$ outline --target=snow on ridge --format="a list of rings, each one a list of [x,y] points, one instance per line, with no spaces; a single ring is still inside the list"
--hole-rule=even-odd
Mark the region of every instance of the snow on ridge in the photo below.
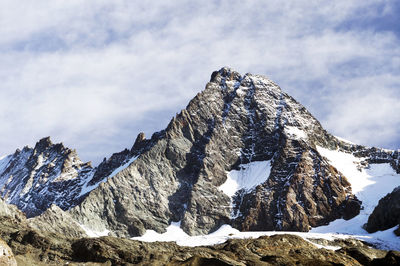
[[[206,246],[220,244],[225,242],[229,239],[255,239],[264,236],[270,236],[284,234],[296,235],[319,248],[334,250],[340,249],[339,246],[322,245],[312,242],[312,239],[324,239],[330,241],[355,238],[376,245],[380,248],[390,250],[400,250],[400,242],[393,232],[393,228],[385,231],[372,234],[367,234],[355,235],[343,233],[329,232],[305,232],[283,231],[253,231],[241,232],[227,224],[223,225],[216,231],[207,235],[203,235],[191,236],[185,233],[180,227],[180,222],[174,222],[166,228],[166,232],[160,234],[153,230],[147,230],[143,236],[130,238],[133,240],[148,242],[154,242],[158,241],[163,242],[175,242],[177,245],[193,247],[198,246]]]
[[[256,161],[241,165],[241,170],[232,170],[227,173],[227,180],[218,189],[230,197],[234,196],[236,192],[242,189],[249,190],[255,187],[260,184],[264,183],[269,177],[271,168],[271,161],[270,160],[266,161]]]
[[[346,139],[336,136],[334,136],[335,138],[346,143],[355,145],[356,144]]]
[[[88,187],[88,184],[92,178],[95,172],[94,170],[91,175],[90,174],[86,180],[85,179],[85,184],[83,185],[80,193],[79,196],[81,196],[93,190],[98,187],[101,183],[106,181],[121,171],[125,169],[136,160],[139,156],[133,156],[129,161],[117,168],[109,175],[105,177],[94,185],[89,185]]]

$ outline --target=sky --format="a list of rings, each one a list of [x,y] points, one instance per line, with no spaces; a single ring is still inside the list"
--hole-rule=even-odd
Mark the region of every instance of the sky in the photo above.
[[[308,0],[286,1],[193,1],[67,0],[2,0],[0,15],[0,155],[9,154],[26,145],[33,146],[41,137],[50,136],[54,142],[63,142],[66,146],[76,149],[81,159],[96,164],[113,153],[132,146],[138,133],[143,132],[150,137],[152,133],[165,128],[172,117],[187,105],[190,99],[203,90],[213,71],[228,66],[240,72],[265,75],[300,102],[333,134],[360,144],[395,149],[400,149],[400,50],[400,3],[396,0],[346,0],[328,1]]]

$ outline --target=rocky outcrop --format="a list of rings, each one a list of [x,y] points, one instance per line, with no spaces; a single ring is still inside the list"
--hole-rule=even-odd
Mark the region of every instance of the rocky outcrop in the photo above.
[[[135,161],[94,190],[77,206],[69,211],[75,220],[97,231],[110,230],[115,236],[134,236],[143,234],[146,229],[152,229],[162,233],[171,222],[180,221],[184,231],[190,234],[199,234],[211,232],[223,224],[229,223],[241,230],[288,230],[307,231],[310,226],[318,226],[342,217],[348,219],[359,213],[360,203],[351,192],[351,188],[345,177],[327,162],[316,150],[316,145],[333,148],[351,148],[326,132],[319,123],[305,108],[284,92],[273,82],[262,76],[247,74],[243,76],[227,67],[214,73],[205,90],[200,93],[171,121],[166,129],[153,135],[149,140],[139,135],[134,146],[142,149]],[[271,161],[271,174],[266,176],[257,186],[247,190],[240,190],[230,198],[219,187],[227,181],[227,172],[256,161]]]
[[[371,233],[375,232],[379,230],[386,230],[400,224],[400,187],[397,187],[390,193],[380,200],[378,205],[375,208],[372,214],[369,216],[368,221],[364,226],[367,231]]]
[[[22,223],[26,222],[26,216],[14,205],[10,205],[5,202],[1,199],[0,200],[0,217],[4,219],[4,218],[13,220],[17,223]]]
[[[366,246],[359,241],[350,241],[335,244],[344,245],[341,249],[334,251],[317,247],[311,242],[294,235],[282,235],[264,236],[257,239],[231,239],[224,243],[213,246],[187,247],[179,246],[171,242],[159,242],[149,243],[112,237],[90,238],[71,239],[61,235],[21,228],[13,233],[7,235],[7,241],[15,254],[18,265],[136,265],[281,265],[396,265],[400,257],[398,252],[376,250]]]
[[[37,231],[50,232],[55,233],[62,234],[67,237],[76,238],[83,237],[87,237],[86,233],[76,221],[72,219],[68,213],[63,211],[56,205],[50,205],[52,206],[40,215],[33,218],[28,219],[28,225],[33,228],[39,230]]]

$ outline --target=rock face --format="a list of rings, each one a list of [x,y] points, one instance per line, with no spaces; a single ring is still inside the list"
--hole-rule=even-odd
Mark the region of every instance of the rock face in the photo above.
[[[370,234],[379,230],[386,230],[400,224],[400,187],[397,187],[390,193],[380,200],[378,205],[375,208],[372,214],[369,216],[367,224],[366,223],[365,228]]]
[[[243,76],[227,67],[214,73],[205,90],[197,95],[169,124],[166,130],[156,133],[148,140],[138,137],[146,146],[138,158],[125,169],[94,190],[77,206],[70,210],[71,215],[81,223],[99,231],[109,230],[118,236],[134,236],[143,234],[146,228],[162,232],[172,222],[180,221],[184,231],[190,234],[208,233],[228,222],[241,230],[288,230],[307,231],[310,226],[318,226],[342,217],[347,219],[359,214],[360,202],[352,195],[350,185],[344,176],[328,163],[316,150],[316,145],[334,148],[350,148],[326,132],[319,123],[305,108],[284,92],[273,82],[262,76],[247,74]],[[266,171],[262,180],[252,188],[239,190],[231,198],[219,188],[228,180],[227,172],[240,169],[253,162],[270,161],[270,175]]]

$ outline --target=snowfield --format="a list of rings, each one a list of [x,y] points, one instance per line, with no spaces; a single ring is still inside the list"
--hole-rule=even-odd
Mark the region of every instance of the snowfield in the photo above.
[[[389,164],[372,164],[367,168],[362,168],[358,169],[359,164],[365,158],[358,158],[348,153],[317,147],[319,153],[331,162],[331,164],[344,174],[352,186],[353,192],[362,202],[362,209],[359,215],[350,220],[339,219],[332,222],[328,225],[314,228],[308,233],[298,232],[279,232],[275,231],[265,232],[241,232],[228,225],[223,225],[216,231],[208,235],[194,236],[187,235],[180,227],[180,222],[171,224],[167,229],[165,233],[160,234],[152,230],[147,230],[143,236],[131,239],[149,242],[160,241],[173,241],[182,246],[193,246],[212,245],[222,243],[231,238],[257,238],[264,235],[270,236],[277,234],[292,234],[300,236],[306,240],[314,238],[318,238],[330,240],[339,239],[354,238],[371,243],[382,249],[400,250],[400,238],[393,233],[394,228],[370,234],[361,227],[367,222],[369,216],[380,199],[392,191],[395,187],[400,186],[400,175],[395,172]],[[269,161],[262,162],[253,162],[242,166],[241,170],[234,170],[229,172],[227,181],[218,188],[231,197],[241,189],[250,189],[261,183],[266,181],[269,176],[271,166]],[[338,249],[339,247],[315,245],[319,247],[330,249]]]
[[[241,170],[232,170],[227,173],[227,181],[218,188],[230,197],[234,196],[236,192],[242,189],[250,190],[260,184],[264,183],[268,178],[270,174],[271,166],[271,161],[257,161],[241,165]]]

